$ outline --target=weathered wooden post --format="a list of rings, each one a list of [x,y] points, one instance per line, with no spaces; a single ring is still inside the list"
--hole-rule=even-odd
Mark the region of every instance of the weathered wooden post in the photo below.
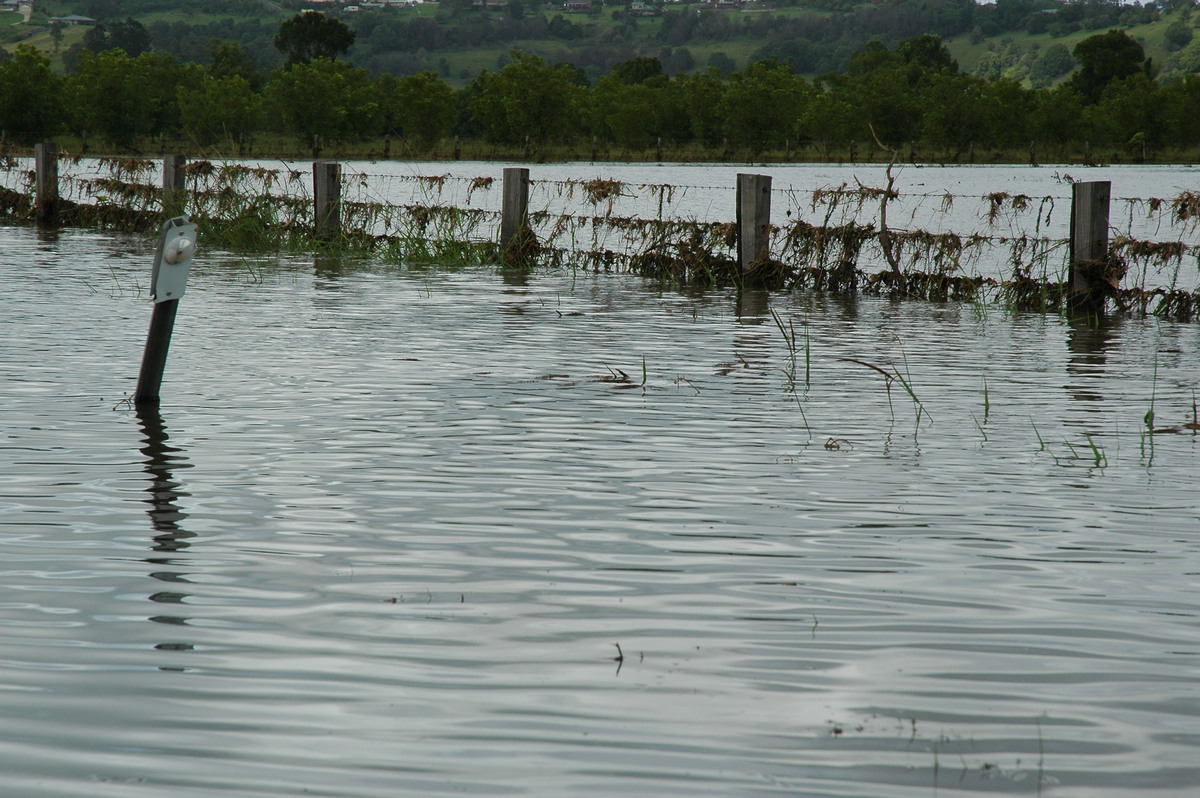
[[[59,147],[56,143],[47,142],[35,144],[35,212],[37,222],[41,224],[52,224],[57,220],[59,195],[58,170]]]
[[[184,215],[165,222],[153,265],[151,281],[151,297],[155,303],[133,401],[137,406],[158,406],[160,399],[160,390],[179,300],[185,291],[191,260],[195,250],[197,228]]]
[[[341,231],[340,225],[341,173],[340,163],[335,162],[317,161],[313,165],[314,191],[314,233],[317,238],[327,240],[337,237]]]
[[[772,177],[763,175],[737,174],[736,212],[738,264],[743,275],[757,268],[769,257],[770,237],[770,206]]]
[[[662,137],[658,135],[657,139],[656,152],[656,160],[660,162],[664,159],[663,158]]]
[[[455,136],[454,143],[454,150],[453,154],[456,161],[461,160],[462,153],[460,140],[460,136]]]
[[[180,155],[166,155],[163,160],[163,197],[162,204],[164,213],[168,218],[182,215],[186,209],[186,156]]]
[[[1072,206],[1070,230],[1070,253],[1067,302],[1069,312],[1079,315],[1098,316],[1103,313],[1105,304],[1104,283],[1114,277],[1105,273],[1108,260],[1108,234],[1111,185],[1109,181],[1076,182],[1072,186]]]
[[[529,250],[535,242],[528,224],[529,181],[529,168],[511,167],[503,169],[502,202],[502,211],[500,239],[501,260],[506,265],[518,265],[528,260]]]

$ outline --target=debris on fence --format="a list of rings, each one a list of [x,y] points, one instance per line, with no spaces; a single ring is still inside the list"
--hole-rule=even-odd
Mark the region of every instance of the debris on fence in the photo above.
[[[525,178],[524,216],[510,218],[521,238],[504,238],[501,183],[493,176],[341,174],[338,232],[322,236],[315,217],[312,172],[284,165],[278,168],[195,160],[182,166],[185,204],[210,249],[318,248],[410,262],[506,262],[526,268],[570,268],[600,272],[628,272],[689,286],[754,284],[773,289],[792,288],[1003,305],[1051,312],[1064,311],[1069,293],[1070,239],[1047,233],[1064,227],[1057,197],[998,192],[972,197],[945,193],[919,194],[865,184],[775,189],[786,204],[782,216],[763,225],[767,240],[755,268],[743,272],[738,263],[735,187],[638,184],[600,177],[556,181]],[[1084,258],[1075,264],[1117,311],[1191,321],[1200,311],[1195,275],[1186,274],[1184,266],[1200,254],[1200,245],[1187,240],[1200,224],[1200,192],[1184,192],[1173,198],[1121,199],[1130,217],[1125,229],[1112,224],[1114,234],[1101,256]],[[92,159],[59,156],[70,174],[58,177],[57,224],[148,231],[162,224],[169,191],[155,182],[160,162],[137,159]],[[0,160],[0,220],[36,222],[35,171],[28,159]],[[969,231],[890,222],[906,204],[919,206],[926,217],[962,218],[964,203],[976,203],[980,228]],[[724,221],[700,218],[679,211],[692,197],[727,191],[729,212]],[[1149,241],[1127,231],[1137,214],[1169,229]]]

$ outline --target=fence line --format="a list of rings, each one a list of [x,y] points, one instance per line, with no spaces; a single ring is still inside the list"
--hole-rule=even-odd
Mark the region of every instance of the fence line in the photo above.
[[[765,190],[782,198],[786,222],[760,215],[742,232],[737,226],[736,186],[702,186],[625,182],[603,178],[554,180],[525,176],[524,209],[515,222],[532,235],[514,255],[501,232],[505,217],[501,182],[492,176],[379,175],[341,170],[334,176],[338,195],[317,210],[318,193],[310,170],[167,158],[165,180],[157,183],[160,161],[72,156],[41,159],[67,167],[57,178],[53,211],[58,223],[142,230],[155,229],[166,211],[182,203],[214,246],[313,246],[322,238],[398,260],[476,260],[642,273],[682,282],[717,283],[751,281],[774,287],[800,286],[940,299],[999,300],[1015,306],[1058,309],[1069,292],[1070,238],[1059,234],[1068,197],[994,193],[978,196],[890,190],[865,184]],[[1123,209],[1121,229],[1106,215],[1099,225],[1113,234],[1099,257],[1104,298],[1127,310],[1187,318],[1200,311],[1195,274],[1183,269],[1186,258],[1200,256],[1200,245],[1183,239],[1200,228],[1200,192],[1184,192],[1173,198],[1116,198]],[[0,161],[0,217],[35,221],[47,206],[29,195],[47,182],[12,158]],[[952,230],[964,200],[975,203],[975,230]],[[739,242],[759,233],[764,238],[749,260],[738,260]],[[724,219],[702,219],[695,209],[706,200]],[[894,220],[902,210],[909,226],[881,226],[886,210]],[[1134,234],[1138,224],[1157,224],[1151,239]],[[918,218],[932,221],[931,229],[913,225]]]

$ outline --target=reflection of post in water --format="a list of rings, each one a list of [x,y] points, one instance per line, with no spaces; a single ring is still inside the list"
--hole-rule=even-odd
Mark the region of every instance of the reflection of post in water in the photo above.
[[[313,267],[314,275],[319,280],[315,287],[319,289],[342,289],[340,280],[345,277],[348,270],[345,258],[336,256],[322,255],[314,255]],[[332,282],[319,282],[323,280]]]
[[[718,374],[742,375],[753,374],[756,378],[763,373],[757,370],[770,361],[770,349],[769,340],[771,333],[764,325],[769,324],[773,327],[775,323],[771,320],[768,291],[745,289],[738,292],[736,303],[737,325],[734,329],[731,343],[736,360],[718,365]]]
[[[156,407],[138,406],[138,416],[143,434],[143,446],[141,451],[145,458],[144,469],[149,478],[147,512],[154,532],[152,550],[161,554],[147,558],[146,562],[156,565],[176,565],[170,555],[188,548],[195,533],[182,529],[181,524],[188,516],[178,505],[179,499],[188,495],[174,477],[174,470],[191,467],[179,448],[169,445],[165,425]],[[175,589],[156,592],[149,597],[151,601],[166,604],[182,605],[188,594]],[[151,571],[150,577],[174,585],[186,584],[185,574],[171,571]],[[150,617],[153,622],[182,626],[189,619],[178,615],[161,614]],[[191,643],[166,642],[155,645],[159,650],[191,650]]]
[[[737,316],[740,324],[749,325],[763,324],[769,317],[769,292],[763,290],[745,289],[738,292],[737,300]]]
[[[1072,398],[1078,401],[1098,402],[1105,398],[1093,386],[1096,377],[1103,374],[1107,358],[1107,350],[1117,338],[1120,324],[1119,320],[1102,317],[1081,317],[1069,321],[1067,344],[1070,355],[1067,365],[1067,371],[1072,383],[1065,386]]]
[[[141,450],[146,459],[144,469],[150,479],[150,486],[147,490],[151,497],[145,501],[151,506],[147,511],[155,531],[161,533],[154,537],[154,551],[172,552],[189,546],[186,540],[195,535],[182,529],[179,525],[187,516],[177,505],[178,499],[188,495],[180,490],[180,483],[174,479],[173,469],[190,467],[180,449],[169,445],[165,426],[157,408],[138,406],[138,416],[143,435],[143,446]]]
[[[530,269],[517,266],[502,266],[499,271],[503,284],[516,287],[523,287],[528,285]]]

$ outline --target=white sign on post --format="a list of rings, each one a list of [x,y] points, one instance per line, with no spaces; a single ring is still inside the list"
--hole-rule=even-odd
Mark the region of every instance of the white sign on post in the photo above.
[[[160,302],[179,299],[184,293],[197,238],[197,226],[189,221],[188,216],[179,216],[171,219],[164,223],[162,233],[153,264],[150,294],[154,302]]]

